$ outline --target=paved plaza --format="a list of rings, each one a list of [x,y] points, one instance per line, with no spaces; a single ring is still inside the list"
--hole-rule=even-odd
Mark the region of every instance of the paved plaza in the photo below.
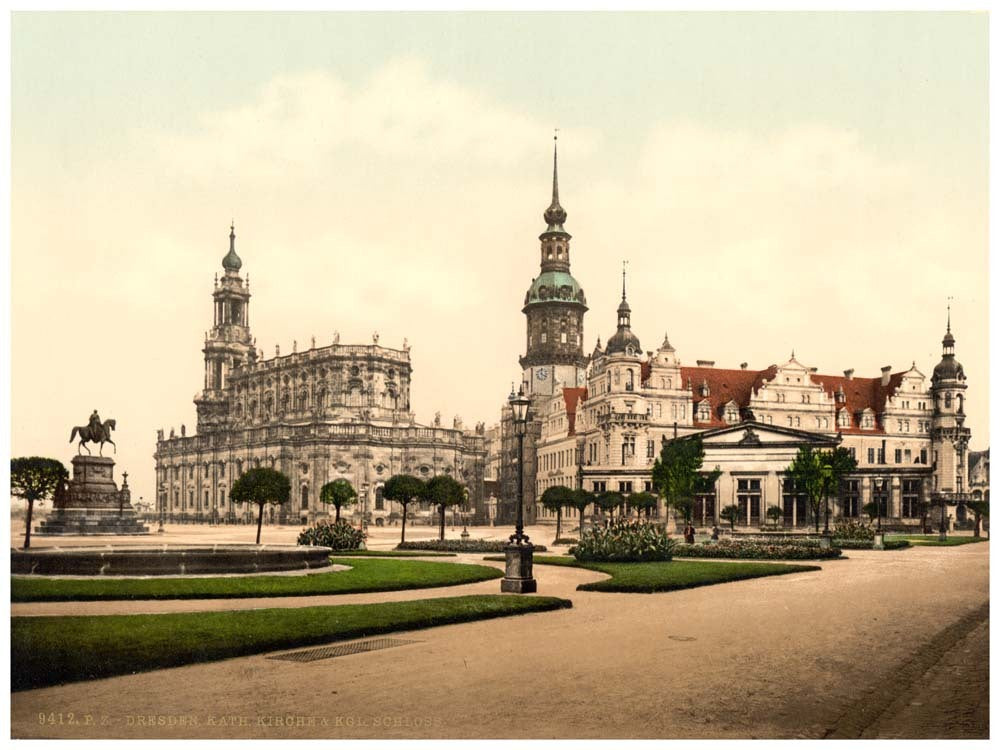
[[[575,591],[578,584],[603,578],[603,574],[575,568],[536,566],[539,594],[571,598],[573,609],[397,634],[414,643],[384,650],[301,663],[256,656],[16,693],[11,697],[13,737],[173,737],[490,738],[629,737],[633,738],[770,737],[982,737],[987,735],[988,687],[988,543],[948,548],[916,547],[898,552],[850,551],[844,559],[821,563],[823,570],[652,595]],[[497,580],[451,588],[358,595],[271,599],[14,605],[14,615],[144,613],[393,601],[500,591]],[[246,541],[250,527],[172,527],[147,542]],[[372,529],[371,548],[391,548],[398,539],[398,529]],[[38,717],[57,714],[94,717],[95,726],[53,724]],[[265,528],[267,542],[292,541],[297,529]],[[507,529],[469,529],[473,537],[503,537]],[[434,537],[435,528],[408,528],[407,538]],[[528,529],[542,544],[552,540],[553,529]],[[438,559],[482,563],[481,554]]]

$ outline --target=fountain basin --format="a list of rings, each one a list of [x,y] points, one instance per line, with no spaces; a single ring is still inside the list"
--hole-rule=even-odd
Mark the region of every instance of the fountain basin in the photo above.
[[[73,547],[52,547],[24,550],[11,550],[11,573],[17,575],[135,576],[163,576],[225,574],[246,574],[329,568],[331,548],[317,546],[216,544],[212,545],[118,545]]]

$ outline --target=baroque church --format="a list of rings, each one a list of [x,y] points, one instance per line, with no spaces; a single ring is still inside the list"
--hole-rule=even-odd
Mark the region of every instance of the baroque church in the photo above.
[[[696,523],[702,526],[720,524],[720,511],[731,504],[738,508],[740,526],[764,526],[768,508],[779,507],[784,527],[813,525],[806,498],[785,476],[800,446],[827,449],[842,445],[853,454],[859,467],[843,483],[830,517],[859,518],[866,504],[875,502],[889,525],[919,525],[922,502],[944,502],[949,519],[965,520],[970,430],[965,426],[967,377],[956,357],[949,312],[941,359],[928,379],[916,366],[897,371],[885,366],[879,375],[864,377],[846,369],[841,375],[825,375],[792,357],[762,369],[717,367],[713,361],[698,360],[694,366],[684,364],[666,335],[656,350],[645,350],[633,329],[624,273],[615,329],[603,347],[599,339],[590,356],[583,355],[585,294],[570,272],[570,235],[565,228],[567,213],[559,202],[557,157],[554,153],[552,199],[543,216],[547,227],[541,235],[541,274],[531,282],[523,305],[527,326],[526,353],[520,359],[523,391],[532,398],[532,418],[525,440],[525,523],[554,521],[555,514],[543,508],[538,498],[551,485],[628,494],[652,490],[651,471],[664,441],[700,435],[705,449],[704,468],[722,470],[713,491],[696,499]],[[508,408],[502,409],[500,427],[500,522],[512,519],[516,502],[516,446]],[[656,515],[667,517],[661,500]],[[563,512],[572,520],[578,513],[571,509]]]
[[[483,478],[486,454],[483,423],[467,430],[457,416],[450,427],[442,426],[439,413],[431,425],[418,424],[411,409],[411,352],[405,340],[401,349],[379,345],[376,333],[371,344],[341,344],[337,333],[329,344],[317,346],[315,338],[307,350],[281,354],[277,346],[274,357],[266,360],[251,334],[249,321],[250,283],[239,274],[243,264],[235,249],[235,229],[231,227],[228,252],[222,260],[223,276],[215,280],[213,295],[213,325],[204,338],[204,382],[194,401],[197,413],[197,434],[158,431],[155,458],[158,512],[166,516],[226,520],[245,516],[251,509],[233,506],[228,497],[234,481],[247,469],[262,466],[278,469],[292,481],[292,500],[276,510],[274,520],[291,522],[312,521],[333,514],[320,500],[320,488],[338,477],[349,480],[359,495],[352,515],[366,514],[376,525],[393,522],[402,509],[382,497],[383,482],[396,473],[409,473],[424,479],[440,474],[451,475],[468,489],[469,507],[476,519],[483,516]]]

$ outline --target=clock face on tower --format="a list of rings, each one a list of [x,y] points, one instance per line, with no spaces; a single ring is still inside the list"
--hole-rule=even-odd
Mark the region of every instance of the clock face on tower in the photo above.
[[[541,366],[536,372],[536,378],[541,381],[546,380],[549,374],[547,368]]]

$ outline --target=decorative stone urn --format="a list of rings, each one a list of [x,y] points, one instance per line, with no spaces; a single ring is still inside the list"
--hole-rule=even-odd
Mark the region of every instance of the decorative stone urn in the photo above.
[[[57,494],[53,503],[53,510],[35,530],[37,535],[138,535],[150,533],[149,528],[140,522],[131,503],[126,473],[120,490],[114,480],[114,460],[110,457],[86,455],[77,455],[72,458],[73,475],[65,492]]]

